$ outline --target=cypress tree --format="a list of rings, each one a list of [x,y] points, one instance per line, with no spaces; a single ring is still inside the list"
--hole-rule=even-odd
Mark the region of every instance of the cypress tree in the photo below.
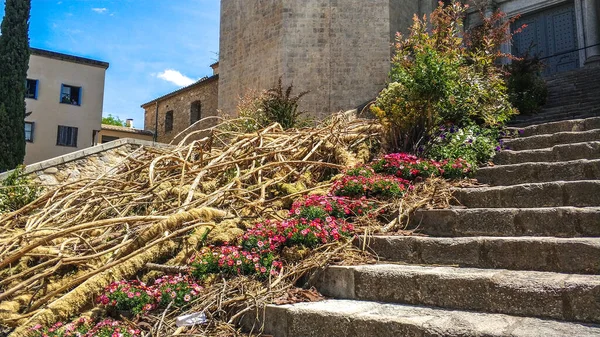
[[[29,23],[31,0],[5,0],[5,13],[0,28],[1,33],[0,40],[0,172],[12,169],[23,163],[25,153],[25,135],[24,131],[26,80],[30,53],[29,46]]]

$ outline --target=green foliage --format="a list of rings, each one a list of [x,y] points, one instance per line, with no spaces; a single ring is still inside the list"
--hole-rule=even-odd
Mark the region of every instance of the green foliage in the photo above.
[[[14,171],[10,173],[6,179],[0,183],[0,214],[2,213],[15,211],[35,200],[41,191],[40,187],[33,184],[23,173],[24,166],[18,166]]]
[[[489,162],[500,148],[499,137],[500,139],[500,131],[496,128],[486,128],[475,125],[471,125],[463,128],[452,126],[447,126],[441,127],[439,132],[432,137],[426,155],[431,158],[436,160],[451,159],[457,159],[461,158],[465,160],[474,167]]]
[[[390,147],[395,150],[415,152],[441,122],[450,122],[461,125],[470,124],[474,121],[491,125],[505,122],[516,112],[509,102],[501,70],[493,64],[500,54],[489,52],[496,47],[492,42],[479,47],[467,46],[463,43],[462,32],[463,20],[467,7],[455,2],[452,6],[439,6],[430,17],[430,27],[422,20],[415,16],[409,37],[405,39],[398,33],[395,53],[392,63],[389,86],[381,92],[371,110],[388,130]]]
[[[277,122],[285,129],[297,127],[301,125],[300,116],[304,113],[298,110],[299,100],[309,92],[303,92],[295,96],[292,95],[293,85],[291,85],[284,89],[282,84],[282,80],[280,77],[277,87],[268,90],[264,95],[261,102],[262,108],[262,113],[265,119],[270,123]]]
[[[548,92],[546,84],[541,75],[543,64],[537,57],[530,58],[525,56],[523,59],[513,61],[508,67],[509,75],[507,79],[509,98],[512,104],[519,110],[521,114],[531,114],[538,113],[546,102]]]
[[[0,172],[12,169],[23,163],[25,152],[25,98],[27,73],[29,60],[29,39],[28,34],[29,28],[30,0],[5,0],[5,14],[1,23],[0,48]]]
[[[119,126],[126,126],[126,125],[125,121],[121,120],[118,116],[113,116],[110,114],[109,113],[108,117],[103,117],[102,120],[102,124],[108,125]]]

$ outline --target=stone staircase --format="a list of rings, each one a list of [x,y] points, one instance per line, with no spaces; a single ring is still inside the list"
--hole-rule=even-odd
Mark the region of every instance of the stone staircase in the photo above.
[[[267,307],[265,323],[266,333],[279,337],[328,336],[600,336],[600,117],[530,125],[523,128],[522,137],[505,141],[513,150],[501,152],[495,159],[496,166],[481,169],[478,173],[478,180],[491,186],[457,189],[454,194],[462,206],[444,210],[421,210],[413,218],[413,227],[426,236],[382,236],[371,238],[367,245],[385,262],[381,264],[349,267],[336,266],[326,269],[316,282],[317,289],[331,299],[321,302]],[[523,119],[521,123],[535,123],[541,117],[532,115],[529,121]]]
[[[518,116],[510,123],[518,127],[531,125],[533,123],[539,124],[557,121],[586,118],[600,116],[600,68],[585,68],[557,74],[546,79],[548,87],[548,95],[546,104],[543,110],[539,114],[531,116]]]

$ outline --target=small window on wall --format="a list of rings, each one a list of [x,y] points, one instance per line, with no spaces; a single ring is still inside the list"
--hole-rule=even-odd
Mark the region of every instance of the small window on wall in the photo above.
[[[57,145],[60,146],[77,147],[77,140],[78,128],[74,127],[64,126],[58,125],[57,141]]]
[[[28,98],[33,99],[37,99],[38,93],[38,85],[39,81],[37,80],[31,79],[27,79],[26,86],[26,93],[25,97]]]
[[[169,132],[173,130],[173,111],[168,111],[165,116],[165,132]]]
[[[117,140],[120,138],[112,136],[107,136],[103,135],[101,138],[101,142],[102,144]]]
[[[32,122],[25,122],[25,140],[28,142],[33,142],[34,128],[34,123]]]
[[[201,119],[201,113],[202,105],[200,101],[195,101],[191,103],[190,112],[190,125],[194,124],[195,123]]]
[[[66,104],[77,105],[81,105],[81,97],[82,91],[81,87],[78,87],[62,84],[61,89],[61,94],[60,103]]]

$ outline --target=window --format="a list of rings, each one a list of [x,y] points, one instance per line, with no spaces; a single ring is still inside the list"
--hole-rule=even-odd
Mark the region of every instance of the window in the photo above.
[[[38,80],[31,79],[27,79],[26,84],[26,98],[35,99],[37,99],[38,87]]]
[[[169,132],[173,130],[173,111],[169,111],[166,113],[165,120],[165,132]]]
[[[77,147],[77,140],[78,128],[74,127],[63,126],[59,125],[58,127],[57,140],[57,145],[62,146]]]
[[[195,123],[201,119],[201,112],[202,106],[200,101],[195,101],[191,103],[190,112],[190,125],[194,124]]]
[[[113,141],[120,139],[117,137],[111,136],[107,136],[103,135],[101,138],[101,142],[102,144]]]
[[[81,105],[81,87],[77,87],[63,84],[61,87],[61,95],[60,102],[65,104],[80,105]]]
[[[33,142],[34,124],[33,122],[25,122],[25,140],[28,142]]]

